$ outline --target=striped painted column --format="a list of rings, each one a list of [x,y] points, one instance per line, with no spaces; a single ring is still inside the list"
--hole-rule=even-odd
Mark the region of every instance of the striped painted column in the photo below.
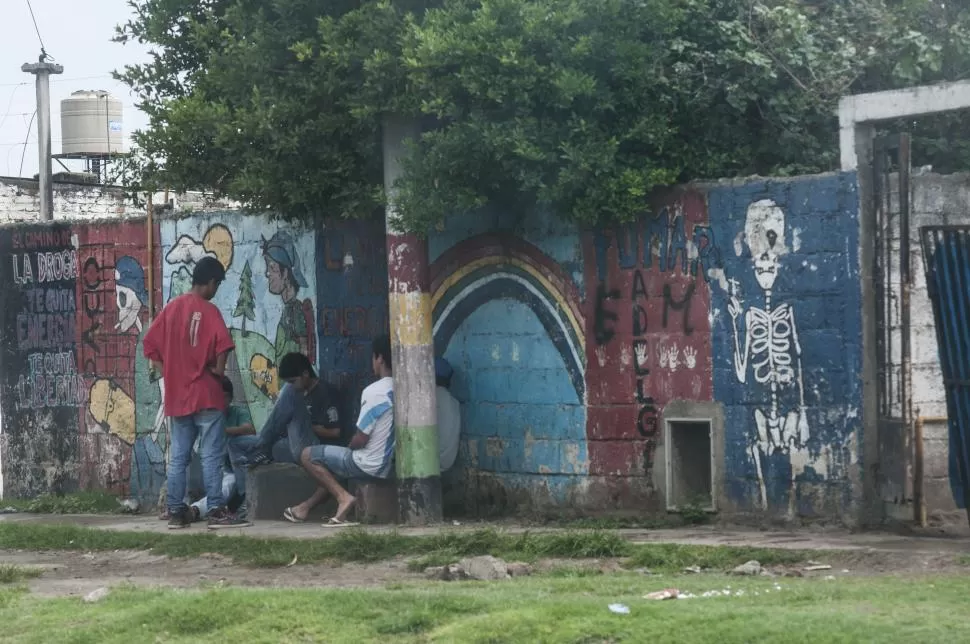
[[[401,174],[399,159],[404,152],[406,139],[416,140],[420,132],[418,125],[410,120],[389,116],[384,120],[383,147],[385,189],[388,195],[386,239],[388,255],[389,309],[393,370],[396,443],[396,471],[401,519],[412,526],[439,522],[442,517],[442,501],[439,462],[432,327],[432,311],[430,303],[427,242],[412,234],[406,233],[395,224],[394,183]]]

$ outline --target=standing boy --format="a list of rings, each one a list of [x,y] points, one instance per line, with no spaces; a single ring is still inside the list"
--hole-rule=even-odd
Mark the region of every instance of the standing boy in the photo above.
[[[186,474],[195,440],[199,438],[203,477],[209,508],[209,528],[238,527],[246,524],[228,511],[222,492],[222,465],[226,444],[224,411],[226,407],[222,384],[228,353],[235,348],[220,311],[211,302],[225,276],[223,265],[213,257],[202,257],[193,270],[191,291],[168,302],[145,336],[143,344],[144,355],[155,365],[160,364],[165,383],[164,408],[171,425],[171,455],[167,478],[167,502],[170,516],[169,529],[181,529],[191,524],[185,502]]]

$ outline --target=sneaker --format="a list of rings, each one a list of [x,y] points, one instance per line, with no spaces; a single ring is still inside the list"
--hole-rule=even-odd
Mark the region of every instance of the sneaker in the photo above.
[[[185,510],[175,513],[171,513],[168,524],[168,529],[172,530],[183,529],[188,527],[192,524],[187,513]]]
[[[246,527],[253,525],[249,522],[240,518],[236,515],[229,512],[224,508],[220,508],[209,513],[208,524],[208,529],[215,529],[231,528]]]

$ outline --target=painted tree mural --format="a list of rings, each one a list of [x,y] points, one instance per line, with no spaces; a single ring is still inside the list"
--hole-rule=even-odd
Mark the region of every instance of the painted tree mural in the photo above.
[[[254,309],[255,301],[252,280],[252,271],[248,260],[244,266],[240,279],[239,296],[235,308],[232,313],[233,317],[242,317],[241,328],[242,333],[246,334],[246,320],[255,321],[255,313]]]

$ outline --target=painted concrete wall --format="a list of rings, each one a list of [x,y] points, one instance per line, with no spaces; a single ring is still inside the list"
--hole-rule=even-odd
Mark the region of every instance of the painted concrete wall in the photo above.
[[[527,503],[656,510],[665,506],[665,409],[676,402],[678,416],[693,409],[698,418],[723,415],[723,434],[715,437],[722,458],[714,475],[724,486],[714,493],[722,510],[785,515],[850,515],[857,495],[861,400],[861,311],[858,263],[858,201],[855,176],[846,174],[778,181],[723,184],[678,190],[657,201],[639,221],[609,230],[578,231],[541,214],[524,219],[501,215],[452,221],[431,239],[436,346],[457,368],[456,394],[464,402],[463,483],[469,497],[484,505]]]
[[[447,495],[466,512],[504,512],[529,507],[662,511],[668,478],[665,429],[670,417],[712,420],[717,509],[785,516],[849,516],[857,499],[861,419],[858,201],[854,174],[841,174],[785,180],[724,183],[678,189],[652,202],[639,220],[611,229],[579,230],[544,212],[522,217],[503,212],[456,218],[429,238],[436,350],[455,366],[454,394],[462,402],[463,432],[459,465],[446,478]],[[148,294],[145,220],[0,228],[0,250],[13,259],[0,264],[3,321],[0,455],[5,493],[23,495],[83,488],[109,489],[153,501],[163,481],[168,439],[158,411],[164,382],[153,382],[138,351],[150,296],[158,307],[184,290],[194,262],[208,253],[226,265],[228,276],[216,299],[238,345],[230,366],[239,401],[248,404],[258,424],[279,388],[275,367],[281,353],[298,348],[314,356],[322,372],[344,385],[353,402],[370,376],[369,340],[387,325],[386,253],[382,226],[342,223],[310,231],[260,218],[217,212],[160,221],[154,232],[154,293]]]
[[[154,229],[154,292],[149,294],[147,232],[145,220],[24,226],[0,228],[0,263],[3,342],[0,354],[2,428],[0,454],[5,494],[20,496],[85,489],[104,489],[154,503],[164,482],[169,439],[160,409],[164,382],[152,379],[140,348],[149,323],[148,300],[153,298],[156,308],[190,288],[193,265],[203,256],[214,255],[226,268],[227,276],[214,301],[223,313],[236,345],[227,371],[235,384],[237,403],[248,405],[256,423],[262,423],[280,386],[275,367],[282,354],[299,349],[311,356],[323,374],[344,390],[352,414],[364,383],[370,380],[369,344],[372,337],[386,328],[386,262],[381,225],[341,224],[310,231],[262,218],[223,212],[160,221]]]

